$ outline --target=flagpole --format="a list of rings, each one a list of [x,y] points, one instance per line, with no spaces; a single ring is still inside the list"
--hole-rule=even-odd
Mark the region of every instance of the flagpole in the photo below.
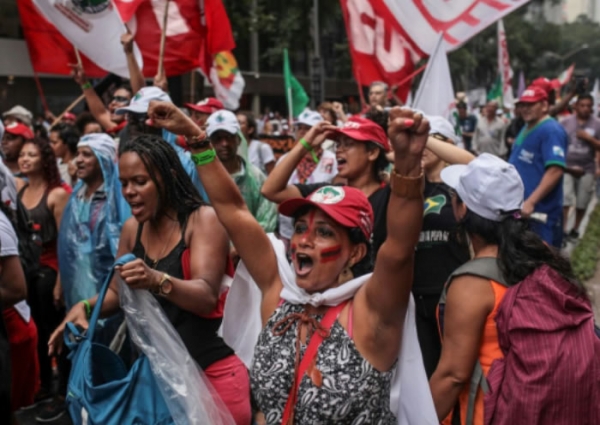
[[[54,121],[51,125],[51,127],[52,127],[58,123],[66,113],[70,112],[73,108],[85,98],[85,94],[82,94],[65,109]]]
[[[288,111],[288,117],[290,129],[290,131],[293,127],[293,111],[292,92],[292,88],[288,87],[287,91]]]
[[[78,66],[83,70],[83,66],[82,61],[79,50],[75,47],[74,48],[75,54]]]
[[[168,12],[170,0],[167,0],[165,6],[162,25],[162,29],[160,43],[159,57],[158,70],[158,75],[163,76],[164,70],[164,58],[166,39],[166,35],[168,20]]]

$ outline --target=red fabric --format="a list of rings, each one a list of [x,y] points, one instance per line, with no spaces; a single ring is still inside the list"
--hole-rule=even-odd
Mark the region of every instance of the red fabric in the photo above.
[[[212,364],[203,371],[208,378],[216,393],[221,399],[232,415],[236,424],[250,424],[252,418],[250,398],[250,386],[248,372],[245,366],[236,355],[231,355]]]
[[[353,116],[348,119],[341,128],[337,128],[334,132],[331,138],[336,141],[337,136],[343,135],[358,141],[368,142],[372,142],[378,145],[387,152],[391,150],[389,140],[382,127],[369,119],[358,116]]]
[[[204,0],[206,26],[202,25],[200,6],[201,2],[197,0],[171,0],[169,7],[169,19],[167,25],[168,30],[166,40],[164,62],[165,70],[168,76],[179,75],[200,68],[208,75],[212,62],[212,56],[223,50],[233,50],[235,45],[228,17],[221,0]],[[156,75],[158,68],[159,49],[162,23],[162,15],[167,0],[162,0],[151,2],[147,0],[115,0],[114,2],[123,19],[136,34],[135,40],[142,53],[144,64],[143,73],[147,78]],[[135,25],[131,20],[135,16]]]
[[[11,407],[13,412],[23,407],[33,404],[35,395],[40,387],[40,375],[37,351],[37,345],[38,337],[36,325],[32,319],[27,324],[13,307],[3,310],[3,316],[9,338],[11,361],[11,371],[12,375],[11,386]]]
[[[34,134],[30,128],[26,125],[15,121],[5,127],[5,131],[10,134],[18,136],[22,136],[24,139],[29,140],[34,138]]]
[[[217,306],[211,314],[203,316],[201,317],[210,318],[223,318],[225,304],[228,292],[227,289],[220,294]],[[190,251],[188,247],[183,253],[182,257],[183,279],[186,280],[191,280],[191,262]],[[233,277],[235,273],[235,270],[231,259],[228,255],[225,273],[228,277]]]
[[[555,271],[547,266],[542,266],[522,282],[508,290],[499,308],[496,320],[500,346],[504,354],[504,359],[494,361],[487,377],[490,389],[484,400],[486,425],[541,424],[564,425],[591,425],[600,423],[600,343],[594,332],[594,317],[590,302],[576,287],[565,280]]]
[[[123,121],[117,125],[106,131],[109,134],[115,136],[127,125],[127,121],[125,120]]]
[[[77,63],[74,49],[71,43],[60,34],[53,25],[49,22],[39,13],[31,0],[19,0],[17,3],[22,27],[34,71],[38,73],[45,73],[59,75],[69,75],[72,69],[67,65]],[[94,65],[85,55],[81,54],[83,65],[87,76],[96,78],[104,77],[108,72]]]
[[[383,0],[340,0],[346,26],[355,79],[361,86],[367,86],[376,81],[382,81],[391,86],[399,84],[414,71],[416,61],[425,56],[412,41],[386,6]],[[397,89],[397,96],[404,102],[407,98],[412,81],[408,81]]]

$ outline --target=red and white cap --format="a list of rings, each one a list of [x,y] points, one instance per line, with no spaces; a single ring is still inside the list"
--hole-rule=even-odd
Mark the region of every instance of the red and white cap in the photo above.
[[[5,127],[5,132],[13,135],[20,136],[27,140],[34,139],[34,134],[30,128],[24,124],[17,122],[13,122]]]
[[[381,126],[366,118],[355,116],[347,120],[344,124],[344,126],[334,131],[334,133],[331,137],[332,140],[336,140],[339,136],[344,135],[354,140],[365,142],[372,142],[381,147],[384,151],[389,152],[391,148],[387,136]]]
[[[531,85],[524,91],[518,101],[518,103],[536,103],[542,101],[548,100],[548,93],[544,89],[539,86],[535,86]]]
[[[210,115],[211,114],[220,110],[224,109],[222,102],[217,99],[212,97],[207,98],[200,101],[195,104],[190,103],[186,103],[185,106],[186,108]]]
[[[532,82],[529,87],[538,87],[545,91],[549,95],[554,89],[552,82],[547,78],[543,77],[539,77]]]
[[[281,203],[279,207],[279,211],[282,215],[292,217],[301,207],[310,206],[318,208],[343,227],[352,228],[360,228],[364,235],[369,241],[373,230],[374,215],[372,207],[364,193],[358,189],[346,186],[324,186],[314,192],[306,198],[298,198],[290,199]]]

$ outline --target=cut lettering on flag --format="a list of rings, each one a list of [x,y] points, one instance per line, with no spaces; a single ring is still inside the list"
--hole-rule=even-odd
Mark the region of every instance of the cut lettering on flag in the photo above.
[[[307,106],[309,102],[309,98],[304,88],[298,80],[292,75],[288,55],[288,49],[283,49],[283,73],[286,97],[290,117],[294,118],[300,115]]]
[[[439,116],[449,119],[453,108],[455,105],[455,100],[453,87],[447,55],[443,46],[444,37],[441,33],[438,38],[438,43],[431,56],[424,74],[414,99],[413,108],[423,111],[425,114]]]
[[[445,52],[455,50],[475,35],[502,17],[528,2],[530,0],[455,0],[442,2],[438,0],[340,0],[346,25],[355,79],[361,85],[366,86],[375,81],[383,81],[393,87],[412,73],[417,62],[433,53],[440,33],[444,35],[443,48]],[[399,88],[398,95],[402,100],[406,99],[410,87],[409,83]]]
[[[223,104],[227,109],[234,110],[239,109],[239,101],[242,95],[245,85],[245,81],[239,69],[236,59],[230,51],[225,51],[219,53],[214,56],[213,65],[210,71],[210,79],[215,95]]]
[[[514,97],[512,83],[513,72],[510,65],[510,60],[503,20],[501,19],[497,23],[498,45],[498,62],[499,74],[501,78],[501,88],[502,94],[500,103],[503,107],[512,108],[514,105]]]
[[[102,69],[123,77],[128,77],[129,73],[125,56],[120,41],[121,36],[126,30],[119,14],[110,0],[95,0],[91,1],[79,0],[34,0],[34,3],[42,15],[76,48]],[[134,42],[134,55],[141,68],[143,65],[140,50]]]
[[[563,86],[567,84],[571,79],[574,72],[575,67],[575,63],[570,66],[565,70],[558,76],[557,81],[560,85],[561,86]]]

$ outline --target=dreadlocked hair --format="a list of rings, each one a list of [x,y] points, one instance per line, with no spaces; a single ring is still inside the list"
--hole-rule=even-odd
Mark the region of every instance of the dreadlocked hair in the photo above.
[[[34,138],[34,139],[26,141],[23,146],[30,144],[34,145],[38,149],[40,156],[42,168],[41,173],[42,171],[43,178],[47,185],[47,190],[49,191],[57,187],[60,187],[62,183],[55,154],[49,143],[46,139],[38,138]]]
[[[183,227],[190,214],[202,206],[206,205],[187,173],[184,169],[174,148],[161,138],[153,135],[141,135],[126,142],[120,151],[120,155],[129,152],[136,153],[141,159],[158,190],[159,215],[168,207],[172,208],[176,211],[178,220]]]

